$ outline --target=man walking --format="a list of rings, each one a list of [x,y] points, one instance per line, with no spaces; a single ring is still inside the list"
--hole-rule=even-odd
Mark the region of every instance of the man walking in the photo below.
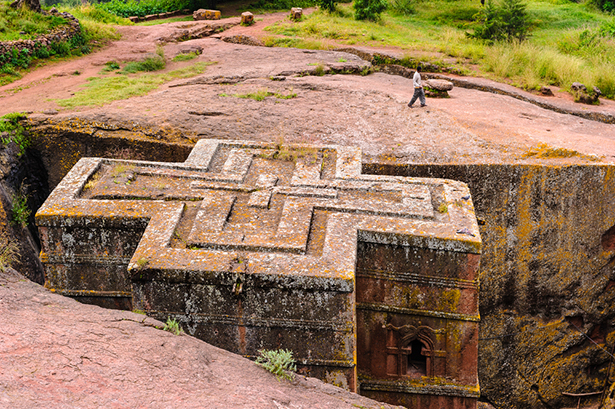
[[[413,77],[414,93],[412,98],[408,105],[412,109],[413,105],[417,98],[420,100],[420,107],[426,107],[424,90],[422,85],[420,72],[422,67],[419,65],[416,69],[415,73]]]

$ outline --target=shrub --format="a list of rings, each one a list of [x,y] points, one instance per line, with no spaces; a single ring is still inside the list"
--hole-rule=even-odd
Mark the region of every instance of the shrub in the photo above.
[[[390,0],[388,6],[393,14],[402,15],[411,15],[416,13],[415,3],[414,0]]]
[[[614,12],[615,10],[615,0],[594,0],[593,3],[602,11],[608,13]]]
[[[316,0],[316,2],[320,9],[325,10],[330,13],[335,11],[336,9],[337,2],[334,0]]]
[[[520,0],[502,0],[501,4],[497,4],[492,0],[488,0],[485,6],[476,16],[476,21],[481,24],[475,28],[474,33],[468,33],[468,37],[485,40],[492,43],[499,41],[512,41],[514,40],[523,41],[527,36],[529,28],[529,20],[526,10],[526,5]]]
[[[283,349],[278,350],[259,350],[260,357],[257,357],[256,364],[261,366],[275,375],[279,381],[282,378],[289,380],[294,380],[294,373],[288,371],[296,371],[296,366],[292,351]]]
[[[317,0],[259,0],[254,3],[252,3],[247,7],[252,10],[289,10],[293,7],[309,8],[318,5]]]
[[[142,17],[148,15],[186,9],[190,9],[194,8],[193,1],[189,0],[130,0],[126,1],[118,0],[112,0],[108,2],[98,4],[95,6],[114,15],[124,17],[137,16]]]
[[[354,0],[355,20],[363,20],[376,21],[380,20],[381,14],[387,7],[387,3],[383,0]]]

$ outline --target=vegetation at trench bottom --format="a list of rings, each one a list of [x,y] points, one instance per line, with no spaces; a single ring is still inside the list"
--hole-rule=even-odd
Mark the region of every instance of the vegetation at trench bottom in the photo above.
[[[286,379],[290,381],[294,379],[296,368],[295,362],[292,351],[284,349],[272,350],[267,350],[263,349],[258,351],[260,355],[256,360],[256,364],[264,368],[275,375],[279,381],[281,379]]]
[[[179,323],[174,319],[168,318],[163,328],[164,331],[167,331],[172,333],[176,335],[180,335],[184,333],[183,329],[181,328]]]
[[[12,196],[11,222],[15,225],[20,226],[23,228],[27,227],[29,218],[31,211],[28,206],[28,199],[22,188],[20,192]]]
[[[7,145],[12,142],[16,144],[19,149],[18,156],[25,154],[26,150],[32,145],[32,141],[27,126],[23,124],[25,119],[28,119],[26,114],[17,112],[4,115],[5,116],[0,117],[0,141],[3,145]]]
[[[17,260],[18,256],[18,249],[17,245],[11,238],[6,231],[0,230],[0,272],[4,272]]]
[[[537,90],[544,86],[558,86],[568,91],[572,82],[581,82],[591,89],[596,85],[606,98],[615,99],[615,72],[612,68],[615,63],[615,16],[601,12],[591,0],[578,3],[566,0],[506,0],[509,12],[524,7],[526,18],[513,25],[498,29],[498,39],[493,41],[471,36],[483,29],[482,10],[489,7],[490,2],[484,7],[476,0],[435,0],[428,2],[421,0],[388,0],[388,8],[383,12],[379,21],[359,21],[354,18],[352,3],[339,3],[334,13],[318,10],[306,16],[299,22],[284,20],[265,28],[270,35],[262,39],[266,46],[332,50],[339,47],[357,45],[398,47],[408,53],[404,59],[389,62],[414,67],[419,63],[428,63],[445,70],[467,74],[478,71],[478,75],[530,90]],[[503,7],[502,0],[490,0],[498,8]]]

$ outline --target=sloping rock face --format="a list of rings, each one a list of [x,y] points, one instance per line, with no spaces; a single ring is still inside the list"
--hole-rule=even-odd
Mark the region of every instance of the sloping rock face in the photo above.
[[[144,407],[155,409],[179,408],[288,409],[302,408],[319,409],[401,409],[357,395],[315,379],[297,375],[293,382],[278,381],[275,376],[248,360],[184,334],[179,336],[160,330],[162,323],[140,314],[86,305],[50,292],[10,270],[0,275],[0,408],[27,409],[38,407],[49,409],[79,408],[90,409],[107,408],[128,409]]]
[[[609,166],[445,165],[411,165],[396,167],[375,166],[370,171],[401,175],[444,177],[465,181],[471,189],[485,245],[481,262],[479,372],[482,396],[499,408],[548,408],[576,406],[578,398],[568,397],[561,393],[601,392],[606,385],[612,345],[615,341],[615,245],[615,211],[615,169]],[[592,398],[585,398],[584,402],[591,402]]]

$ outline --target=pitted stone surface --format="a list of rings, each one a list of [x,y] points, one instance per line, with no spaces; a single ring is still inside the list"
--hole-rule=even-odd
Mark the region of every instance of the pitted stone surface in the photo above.
[[[65,217],[85,222],[91,218],[151,218],[141,244],[132,258],[131,269],[135,269],[140,258],[148,258],[150,267],[183,268],[187,257],[205,268],[212,258],[231,259],[233,255],[216,251],[221,248],[256,252],[249,260],[253,271],[265,271],[271,262],[306,263],[300,272],[308,275],[352,279],[354,252],[343,252],[344,242],[356,243],[357,229],[364,236],[389,236],[391,241],[405,241],[402,237],[414,235],[421,240],[441,239],[441,248],[475,250],[480,240],[469,201],[460,199],[467,193],[463,184],[451,181],[360,175],[360,149],[344,147],[301,148],[283,153],[294,157],[274,160],[281,150],[274,145],[252,145],[244,143],[200,141],[184,165],[97,159],[83,159],[58,187],[38,214],[39,226]],[[308,235],[311,229],[320,229],[326,238],[323,249],[310,251]],[[328,213],[328,226],[315,226],[312,222],[314,213]],[[332,267],[327,273],[310,261],[314,258],[321,262],[330,262]],[[192,226],[180,241],[184,248],[177,243],[177,230],[188,225]],[[450,203],[445,213],[439,213],[433,203]],[[475,236],[458,233],[464,227]],[[266,250],[273,254],[260,254]],[[287,252],[300,255],[279,254]]]

